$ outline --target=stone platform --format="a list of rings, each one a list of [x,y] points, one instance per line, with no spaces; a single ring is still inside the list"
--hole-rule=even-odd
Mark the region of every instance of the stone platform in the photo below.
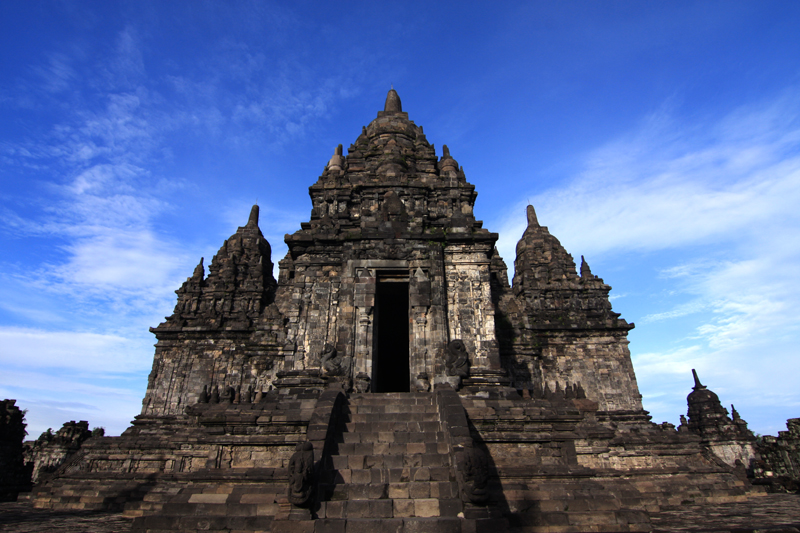
[[[654,533],[680,532],[695,533],[754,533],[758,531],[774,533],[800,533],[800,495],[778,494],[768,494],[759,496],[752,496],[745,501],[723,504],[687,505],[665,510],[650,515]],[[89,511],[58,511],[47,509],[35,509],[27,499],[17,502],[0,503],[0,530],[6,533],[40,533],[44,531],[56,533],[128,533],[131,529],[131,519],[121,513]],[[332,527],[321,522],[313,532],[332,531]]]
[[[535,533],[602,531],[650,531],[650,516],[672,506],[744,501],[757,491],[724,464],[702,453],[698,438],[648,423],[620,424],[615,431],[597,422],[595,402],[555,395],[546,398],[524,398],[511,389],[496,387],[492,393],[455,391],[448,384],[438,384],[432,392],[400,393],[345,393],[335,387],[320,391],[288,390],[270,393],[252,403],[202,403],[189,407],[185,418],[140,418],[123,436],[93,439],[48,482],[36,486],[31,496],[37,507],[59,510],[121,510],[135,519],[133,529],[141,532],[192,531],[351,531],[396,528],[407,531],[513,531]],[[304,442],[315,453],[307,503],[290,502],[291,464]]]

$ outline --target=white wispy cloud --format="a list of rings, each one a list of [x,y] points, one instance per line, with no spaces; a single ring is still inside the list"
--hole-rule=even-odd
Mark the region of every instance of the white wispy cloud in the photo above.
[[[140,353],[147,344],[116,335],[69,331],[56,331],[30,328],[10,327],[0,327],[0,341],[3,347],[0,351],[0,359],[5,369],[22,364],[27,368],[52,369],[67,368],[87,374],[124,374],[146,370],[149,366],[151,358],[149,353]]]
[[[58,93],[68,89],[71,87],[76,77],[76,73],[71,64],[70,58],[66,54],[60,53],[54,53],[48,59],[46,65],[38,65],[33,67],[33,71],[41,78],[43,82],[42,86],[46,90],[53,93]]]
[[[691,314],[706,310],[708,305],[701,301],[693,301],[678,306],[672,310],[660,313],[649,314],[644,316],[641,321],[642,323],[646,323],[658,321],[685,316]]]
[[[776,102],[739,109],[720,120],[707,124],[680,124],[659,112],[647,120],[638,131],[597,150],[586,158],[584,171],[563,186],[540,193],[520,196],[532,199],[541,223],[549,226],[560,239],[585,254],[627,251],[650,251],[694,244],[730,242],[765,231],[765,226],[796,225],[800,219],[796,206],[800,193],[800,101],[784,96]],[[502,223],[501,251],[512,257],[515,240],[524,230],[524,202],[520,203]]]

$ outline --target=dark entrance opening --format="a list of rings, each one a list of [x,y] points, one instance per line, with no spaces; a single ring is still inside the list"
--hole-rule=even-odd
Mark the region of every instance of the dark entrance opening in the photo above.
[[[407,277],[397,280],[390,277],[383,279],[379,276],[376,291],[375,327],[374,334],[376,339],[373,362],[373,392],[409,392],[409,288]]]

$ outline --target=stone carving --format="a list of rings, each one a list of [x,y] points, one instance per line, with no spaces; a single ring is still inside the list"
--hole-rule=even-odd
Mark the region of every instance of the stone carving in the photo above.
[[[289,477],[288,498],[291,503],[298,506],[303,506],[307,504],[311,498],[313,486],[314,455],[312,442],[297,443],[294,454],[290,457],[288,472]]]
[[[447,344],[445,358],[446,372],[448,376],[456,376],[464,378],[469,376],[469,358],[465,344],[461,339],[456,339]]]
[[[198,397],[198,403],[209,403],[209,399],[208,386],[204,385],[202,390]]]
[[[357,393],[367,393],[370,389],[371,379],[369,375],[365,373],[361,372],[356,375],[354,382],[354,388]]]
[[[556,382],[552,391],[547,383],[541,386],[534,385],[532,392],[529,396],[533,399],[541,399],[548,400],[552,402],[562,402],[568,400],[585,400],[587,397],[581,382],[573,383],[566,383],[562,390],[561,383]]]
[[[406,213],[405,206],[394,191],[388,191],[384,196],[384,201],[382,205],[382,211],[384,220],[391,220],[403,217]]]
[[[457,462],[462,479],[462,497],[463,501],[479,505],[484,504],[488,501],[488,482],[489,478],[488,461],[486,456],[483,451],[478,448],[470,441],[456,454]]]
[[[253,394],[253,388],[251,384],[250,386],[248,386],[244,393],[241,397],[241,403],[250,403],[252,402]]]
[[[233,403],[235,398],[236,393],[235,389],[231,386],[224,386],[223,391],[220,395],[220,402]]]
[[[430,391],[430,387],[431,387],[429,379],[428,374],[423,372],[423,373],[418,374],[414,382],[415,389],[419,392],[426,392]]]
[[[349,373],[349,360],[343,357],[339,357],[336,348],[329,343],[326,343],[320,356],[320,362],[322,367],[327,374],[333,376],[342,376]]]

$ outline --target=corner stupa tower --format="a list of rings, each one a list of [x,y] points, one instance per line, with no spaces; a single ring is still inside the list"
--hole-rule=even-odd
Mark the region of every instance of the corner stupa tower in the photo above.
[[[572,258],[538,221],[532,206],[528,208],[528,227],[517,247],[513,290],[509,285],[505,264],[495,249],[497,234],[484,229],[473,213],[477,193],[445,144],[439,158],[420,127],[409,119],[394,88],[387,95],[385,106],[343,154],[342,144],[337,147],[316,183],[309,188],[312,205],[310,220],[285,238],[289,251],[281,261],[277,284],[271,275],[270,247],[258,228],[258,207],[254,207],[249,222],[224,243],[204,277],[202,262],[180,290],[175,313],[154,330],[159,342],[142,414],[175,416],[205,393],[231,394],[291,387],[325,387],[335,381],[348,390],[402,392],[430,390],[435,383],[447,382],[457,388],[490,385],[531,391],[581,389],[599,404],[600,413],[621,419],[644,416],[627,346],[628,324],[611,311],[607,285],[591,273],[585,261],[578,276]]]

